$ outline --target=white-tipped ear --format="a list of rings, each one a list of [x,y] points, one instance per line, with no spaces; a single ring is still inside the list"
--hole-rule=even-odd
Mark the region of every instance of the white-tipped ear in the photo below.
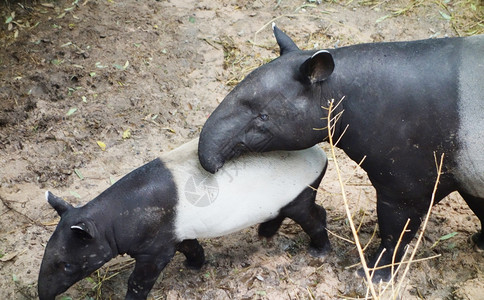
[[[272,27],[274,35],[278,44],[280,48],[280,54],[281,56],[285,54],[290,52],[299,50],[299,49],[292,39],[275,25],[275,23],[272,23]]]
[[[313,58],[318,55],[322,53],[325,53],[329,54],[329,51],[325,50],[319,50],[310,57]]]
[[[61,198],[56,196],[47,190],[45,194],[46,199],[50,205],[54,208],[61,217],[66,211],[73,208],[73,206],[68,203]]]
[[[87,221],[85,222],[79,222],[71,226],[70,227],[71,230],[77,233],[83,237],[84,238],[91,239],[94,237],[95,233],[95,225],[91,222]]]
[[[330,52],[326,50],[320,50],[315,53],[300,66],[300,71],[304,77],[308,78],[311,83],[321,82],[325,80],[333,73],[335,66],[333,58]]]

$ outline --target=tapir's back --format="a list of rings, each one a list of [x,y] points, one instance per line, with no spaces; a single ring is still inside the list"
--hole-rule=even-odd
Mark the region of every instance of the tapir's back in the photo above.
[[[448,170],[441,179],[454,182],[454,175],[459,172],[457,180],[463,182],[471,177],[479,179],[473,183],[475,189],[481,181],[480,194],[484,195],[482,186],[484,165],[483,137],[484,115],[484,87],[482,83],[484,71],[484,35],[475,37],[431,39],[408,42],[376,43],[351,46],[334,50],[335,69],[329,80],[322,84],[323,88],[339,93],[335,99],[345,96],[342,106],[344,110],[341,119],[341,128],[348,126],[338,145],[346,152],[351,159],[358,162],[366,157],[362,165],[374,184],[377,182],[389,189],[403,193],[409,191],[409,185],[416,191],[431,190],[435,182],[435,169],[434,152],[445,153],[444,168]],[[466,169],[467,165],[474,168],[476,163],[480,165],[479,170],[470,173]]]
[[[296,198],[301,192],[320,178],[327,164],[327,157],[319,146],[299,151],[277,151],[265,153],[250,153],[229,162],[215,174],[208,173],[200,166],[197,153],[198,140],[194,140],[162,156],[162,160],[171,171],[178,189],[178,200],[175,226],[178,238],[183,239],[220,236],[270,219],[277,216],[280,209]]]

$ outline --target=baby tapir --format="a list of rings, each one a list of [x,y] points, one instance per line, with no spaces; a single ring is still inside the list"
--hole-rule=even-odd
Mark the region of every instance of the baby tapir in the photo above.
[[[216,174],[210,174],[200,166],[197,153],[198,140],[194,140],[132,171],[84,206],[76,208],[50,193],[46,193],[46,199],[62,218],[46,246],[38,281],[39,299],[44,300],[53,299],[72,285],[87,276],[119,254],[127,253],[137,261],[129,278],[126,299],[146,299],[159,274],[178,250],[185,255],[187,265],[194,268],[200,268],[204,262],[204,250],[196,239],[222,236],[259,223],[259,236],[270,237],[276,233],[284,218],[288,217],[300,225],[310,238],[310,255],[319,256],[326,254],[330,247],[326,230],[326,211],[315,203],[316,190],[326,170],[327,159],[323,151],[317,146],[304,150],[290,152],[280,151],[257,154],[248,154],[228,164]]]

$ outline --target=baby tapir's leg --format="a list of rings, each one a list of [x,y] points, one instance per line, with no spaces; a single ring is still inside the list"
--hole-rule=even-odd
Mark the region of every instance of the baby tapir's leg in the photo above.
[[[325,256],[331,249],[326,229],[326,212],[324,208],[316,204],[315,201],[317,191],[315,189],[308,187],[293,201],[281,210],[280,214],[293,220],[302,227],[305,232],[310,236],[310,246],[308,251],[312,256],[319,257]],[[318,187],[320,182],[316,182],[319,183],[311,186]]]
[[[283,220],[287,217],[289,217],[302,227],[304,231],[308,234],[311,240],[310,247],[308,252],[313,256],[318,257],[323,257],[330,251],[330,244],[326,229],[326,212],[324,208],[316,204],[315,200],[317,192],[315,189],[308,187],[294,200],[286,206],[281,209],[279,214],[276,218],[260,224],[258,232],[261,237],[272,237],[278,230]],[[322,176],[311,185],[316,188],[319,186]]]
[[[184,240],[177,245],[177,251],[182,252],[186,257],[186,266],[190,268],[196,269],[200,269],[205,261],[204,249],[203,248],[196,239],[188,239]]]
[[[134,257],[136,261],[134,269],[128,280],[128,288],[125,300],[145,300],[161,272],[171,259],[175,253],[174,246],[173,248],[157,254],[156,256],[152,255],[139,255]]]
[[[286,217],[279,214],[276,218],[273,219],[260,224],[258,228],[258,233],[260,237],[269,238],[270,238],[276,234],[283,221]]]

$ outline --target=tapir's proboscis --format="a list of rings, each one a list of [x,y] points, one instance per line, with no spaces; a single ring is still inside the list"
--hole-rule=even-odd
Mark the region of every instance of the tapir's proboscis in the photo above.
[[[444,153],[444,161],[435,199],[436,203],[453,191],[458,191],[483,224],[484,218],[484,36],[432,39],[404,42],[371,43],[318,51],[303,51],[281,30],[273,26],[275,36],[280,48],[280,56],[252,72],[232,90],[209,117],[201,132],[199,143],[199,156],[201,164],[207,171],[214,173],[227,161],[243,152],[251,151],[290,150],[303,149],[327,140],[328,101],[336,103],[343,99],[331,116],[341,115],[334,123],[334,140],[339,140],[338,146],[353,160],[361,163],[377,193],[377,209],[381,243],[379,248],[369,261],[369,267],[374,266],[379,254],[385,249],[378,266],[385,266],[401,260],[405,247],[413,238],[421,223],[421,219],[428,210],[437,176],[436,162]],[[389,280],[392,270],[388,267],[376,270],[373,281]],[[484,234],[478,233],[472,238],[479,248],[484,249]],[[410,221],[399,247],[395,249],[407,219]]]
[[[265,154],[250,154],[228,164],[214,176],[200,166],[197,153],[198,140],[194,140],[144,165],[128,174],[82,207],[74,207],[50,192],[46,193],[47,200],[61,217],[60,221],[46,247],[39,275],[38,288],[40,300],[50,300],[118,255],[127,253],[136,260],[134,269],[129,278],[126,299],[146,299],[160,273],[178,250],[185,255],[187,266],[200,269],[205,260],[204,251],[196,239],[222,236],[259,223],[258,235],[269,238],[274,235],[286,217],[296,221],[310,237],[309,253],[317,257],[322,257],[329,251],[330,246],[326,230],[326,211],[315,203],[316,191],[326,170],[327,160],[323,151],[317,146],[302,151],[276,151]]]

